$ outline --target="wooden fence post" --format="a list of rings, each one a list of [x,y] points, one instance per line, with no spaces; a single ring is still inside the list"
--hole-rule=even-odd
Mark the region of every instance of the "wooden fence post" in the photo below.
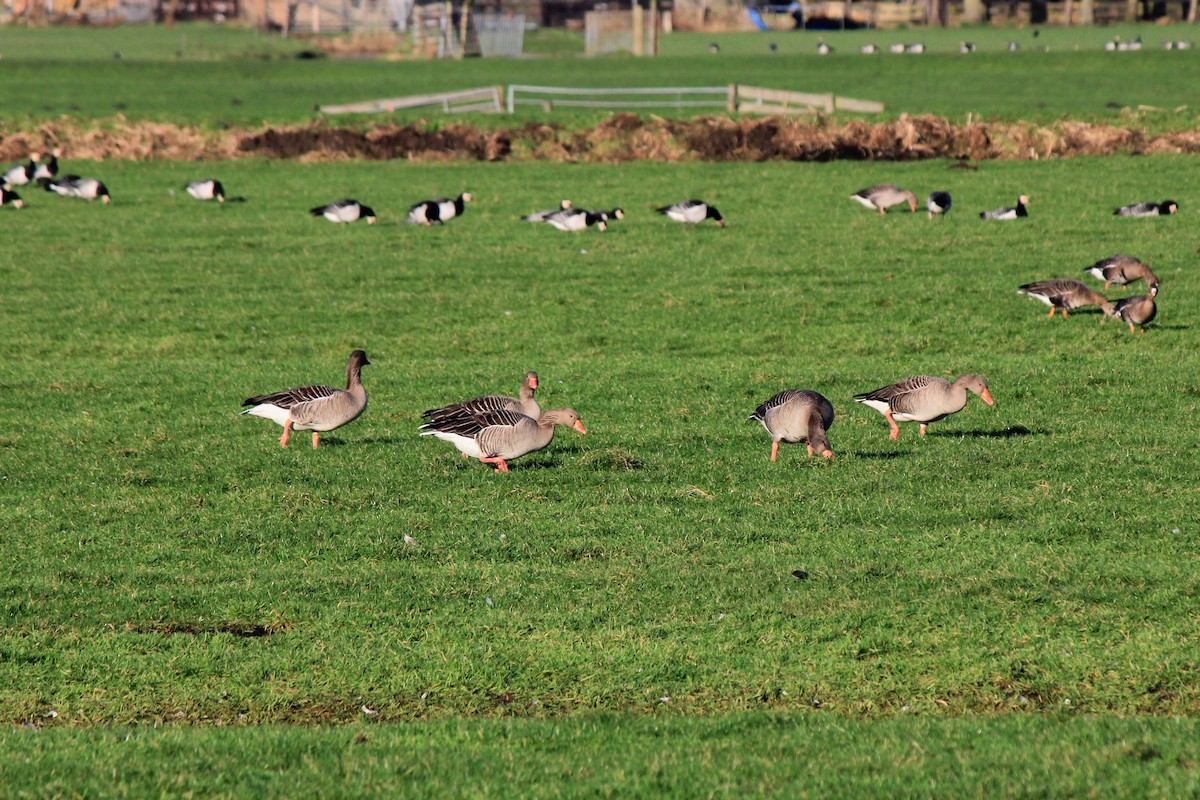
[[[738,111],[738,101],[737,84],[730,84],[728,89],[727,110],[731,113]]]

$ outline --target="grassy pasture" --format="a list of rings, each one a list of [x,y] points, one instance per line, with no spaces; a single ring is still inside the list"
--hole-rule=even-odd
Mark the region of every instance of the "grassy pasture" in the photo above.
[[[600,795],[610,786],[694,797],[694,778],[669,778],[714,767],[712,790],[738,795],[765,770],[823,796],[856,789],[910,793],[915,768],[972,763],[944,793],[1071,793],[1107,786],[1116,794],[1195,793],[1197,680],[1196,409],[1196,163],[1183,157],[985,164],[972,173],[943,164],[500,165],[72,163],[71,169],[105,178],[116,200],[110,208],[30,193],[28,209],[4,210],[6,314],[0,320],[0,513],[5,625],[0,632],[0,704],[6,724],[43,727],[6,735],[14,786],[77,786],[80,762],[127,764],[126,782],[97,777],[93,788],[292,794],[277,777],[311,758],[379,790],[418,775],[432,790],[488,794],[483,772],[552,796],[565,777]],[[574,405],[587,425],[500,476],[415,433],[421,409],[484,391],[511,391],[528,368],[541,371],[543,406]],[[1134,252],[1164,279],[1159,318],[1144,336],[1085,312],[1055,321],[1014,289],[1030,279],[1070,276],[1110,252]],[[337,382],[351,348],[368,351],[369,411],[313,453],[302,436],[285,452],[270,422],[235,416],[244,396],[307,382]],[[952,375],[980,371],[997,399],[891,443],[882,418],[849,397],[914,373]],[[786,386],[821,390],[837,408],[831,463],[789,447],[770,465],[765,432],[744,420],[758,402]],[[878,180],[953,192],[956,208],[946,220],[868,213],[845,196]],[[572,236],[515,219],[567,196],[586,207],[624,206],[630,216],[607,233]],[[809,753],[860,783],[812,782],[801,765],[769,767],[736,749],[765,718],[781,728],[766,754]],[[438,230],[401,224],[410,202],[466,189],[478,196],[464,218]],[[705,196],[731,219],[728,229],[675,227],[650,210],[686,196]],[[335,226],[307,217],[306,208],[352,194],[380,212],[379,226]],[[246,204],[197,205],[178,190],[201,171],[218,175]],[[1184,211],[1168,220],[1117,220],[1113,206],[1171,195]],[[974,214],[1026,193],[1034,216],[1021,223],[982,224]],[[180,745],[218,755],[245,784],[211,777],[207,754],[175,764]],[[512,749],[462,743],[492,737],[528,743],[545,765],[517,764]],[[214,726],[267,726],[232,739]],[[599,734],[612,740],[595,762],[586,756]],[[914,755],[909,740],[928,741],[934,755]],[[354,746],[359,731],[382,748]],[[1080,767],[1057,771],[1063,753]]]

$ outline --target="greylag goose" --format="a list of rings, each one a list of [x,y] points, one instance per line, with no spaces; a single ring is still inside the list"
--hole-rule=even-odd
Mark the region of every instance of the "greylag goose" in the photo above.
[[[567,209],[552,214],[545,219],[546,223],[561,231],[568,232],[580,232],[591,226],[595,226],[602,232],[607,229],[607,215],[603,212],[597,212],[580,209]]]
[[[318,448],[320,433],[334,430],[358,418],[367,407],[367,393],[361,381],[361,367],[370,364],[364,351],[355,349],[350,355],[346,368],[347,388],[343,390],[321,385],[302,386],[271,394],[252,397],[244,401],[243,406],[253,406],[242,413],[269,419],[284,427],[280,442],[281,447],[287,447],[290,430],[312,430],[312,448]]]
[[[657,213],[664,215],[670,219],[682,223],[695,225],[707,219],[711,219],[720,227],[724,227],[725,220],[716,208],[699,199],[691,199],[656,209]]]
[[[499,395],[486,395],[462,402],[424,411],[422,416],[430,423],[436,423],[449,418],[492,411],[514,411],[536,419],[541,415],[541,409],[535,399],[535,393],[538,387],[539,379],[537,372],[528,371],[523,378],[518,397]]]
[[[1145,332],[1143,327],[1155,318],[1157,311],[1155,300],[1158,290],[1157,284],[1151,285],[1147,295],[1127,297],[1118,301],[1113,308],[1109,315],[1120,319],[1128,325],[1132,334],[1136,326],[1141,333]]]
[[[948,192],[938,191],[930,194],[927,200],[927,209],[929,213],[929,219],[932,220],[937,215],[944,215],[950,210],[952,203],[951,195]]]
[[[16,192],[4,186],[0,186],[0,206],[11,204],[14,208],[20,209],[23,205],[23,201]]]
[[[407,222],[411,224],[422,224],[426,225],[443,224],[464,213],[465,209],[465,204],[473,199],[471,193],[465,192],[454,199],[441,198],[433,200],[423,201],[414,205],[409,209]]]
[[[46,189],[64,197],[71,197],[89,200],[101,199],[106,204],[111,201],[108,189],[100,180],[75,175],[67,175],[63,177],[43,182]]]
[[[1102,295],[1094,291],[1080,281],[1062,278],[1025,284],[1018,288],[1018,294],[1024,294],[1050,306],[1048,317],[1053,317],[1056,309],[1061,309],[1063,318],[1067,318],[1068,311],[1091,305],[1099,305],[1104,313],[1109,314],[1113,305]]]
[[[561,211],[566,211],[572,207],[572,201],[568,199],[562,199],[559,208],[535,212],[522,217],[523,221],[536,222],[545,222],[548,217]]]
[[[882,214],[886,214],[886,210],[891,207],[903,203],[907,203],[912,211],[916,212],[917,202],[916,197],[911,191],[901,188],[894,184],[880,184],[865,188],[850,196],[851,199],[873,210],[877,210]]]
[[[747,419],[759,421],[772,437],[771,462],[776,461],[780,442],[794,443],[806,442],[809,456],[819,451],[825,458],[831,458],[833,454],[826,433],[834,421],[834,409],[827,399],[816,391],[788,389],[780,392],[760,405]]]
[[[221,182],[213,179],[207,179],[189,182],[185,187],[185,191],[192,197],[199,200],[209,201],[214,199],[221,203],[225,202],[225,191]]]
[[[1151,202],[1145,202],[1121,207],[1114,210],[1114,215],[1136,217],[1145,217],[1175,214],[1178,210],[1178,205],[1176,201],[1168,199],[1161,203]]]
[[[509,472],[508,461],[544,448],[551,442],[557,425],[571,427],[583,434],[587,432],[577,412],[569,407],[545,411],[536,419],[514,411],[489,411],[476,414],[466,413],[422,425],[422,435],[431,435],[453,444],[464,456],[477,458],[484,463],[495,464],[495,472]]]
[[[376,223],[376,217],[375,210],[351,198],[345,198],[326,205],[310,209],[310,214],[315,217],[323,217],[331,222],[340,223],[351,223],[364,218],[370,226]]]
[[[1027,205],[1030,201],[1029,197],[1025,195],[1021,195],[1018,199],[1018,204],[1014,207],[1005,207],[996,209],[989,211],[980,212],[980,218],[986,220],[1010,220],[1028,217]]]
[[[882,413],[890,426],[890,439],[899,439],[900,430],[896,422],[916,421],[920,423],[920,435],[925,435],[929,423],[938,421],[961,410],[966,404],[968,391],[975,393],[989,405],[995,405],[986,382],[980,375],[969,374],[960,376],[952,383],[941,378],[929,376],[915,376],[894,384],[867,393],[856,395],[853,399]]]
[[[1118,254],[1101,259],[1085,270],[1099,280],[1105,281],[1105,290],[1111,285],[1123,286],[1141,279],[1145,280],[1150,288],[1156,288],[1159,284],[1159,280],[1149,266],[1132,256]]]

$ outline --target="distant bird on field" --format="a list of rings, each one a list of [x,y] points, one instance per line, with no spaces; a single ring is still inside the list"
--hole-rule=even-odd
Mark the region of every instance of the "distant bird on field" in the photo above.
[[[976,52],[976,46],[973,42],[961,41],[959,48],[959,52],[963,54],[967,54]]]
[[[1105,282],[1104,288],[1108,289],[1110,285],[1123,286],[1141,279],[1146,281],[1150,289],[1156,289],[1159,284],[1159,280],[1149,266],[1132,256],[1118,254],[1099,260],[1085,270],[1096,278]]]
[[[376,223],[376,214],[374,210],[354,199],[345,198],[326,205],[310,209],[310,214],[315,217],[323,217],[335,223],[351,223],[364,218],[370,226]]]
[[[914,43],[905,46],[904,51],[905,53],[914,54],[923,54],[926,50],[924,43]]]
[[[862,45],[859,49],[861,54],[877,54],[880,52],[880,48],[876,45],[872,43]]]
[[[464,192],[454,199],[441,198],[433,200],[423,201],[412,206],[409,210],[407,220],[408,224],[420,224],[429,225],[442,224],[462,215],[465,209],[465,204],[473,199],[470,193]]]
[[[577,412],[569,407],[542,412],[536,419],[514,411],[488,411],[475,414],[464,414],[426,423],[421,426],[421,435],[431,435],[454,445],[464,456],[478,458],[481,462],[495,465],[495,472],[509,472],[508,461],[544,448],[552,441],[556,425],[570,427],[583,434],[588,433]]]
[[[927,200],[927,209],[929,213],[929,219],[932,220],[935,215],[944,215],[950,210],[952,203],[952,199],[949,193],[942,191],[937,191],[930,194]]]
[[[1187,50],[1191,49],[1193,45],[1191,41],[1180,40],[1175,42],[1174,50]]]
[[[67,175],[53,180],[43,180],[42,182],[47,191],[51,191],[64,197],[71,197],[89,200],[99,199],[106,204],[110,202],[111,198],[107,188],[100,180],[74,175]]]
[[[724,227],[725,220],[716,207],[712,206],[701,200],[691,199],[657,209],[657,213],[665,215],[670,219],[678,222],[695,225],[707,219],[712,219],[718,227]]]
[[[1094,291],[1080,281],[1065,278],[1029,283],[1019,287],[1018,292],[1040,301],[1050,307],[1049,317],[1053,317],[1056,309],[1061,309],[1063,319],[1068,317],[1068,311],[1087,306],[1098,305],[1105,314],[1111,314],[1113,306],[1104,296]]]
[[[59,170],[58,158],[61,154],[61,149],[57,148],[49,153],[43,153],[37,164],[35,172],[32,178],[34,181],[51,180],[55,178],[58,174]]]
[[[1147,295],[1129,297],[1119,300],[1108,314],[1120,319],[1129,326],[1131,334],[1137,326],[1140,333],[1144,333],[1144,326],[1155,318],[1157,311],[1155,300],[1158,290],[1158,285],[1152,285]]]
[[[1114,211],[1114,215],[1136,217],[1146,217],[1175,214],[1178,210],[1178,205],[1176,201],[1169,199],[1160,203],[1152,202],[1144,202],[1119,208]]]
[[[15,208],[19,209],[23,207],[24,202],[16,192],[7,187],[0,186],[0,206],[6,205],[10,205]]]
[[[872,210],[878,210],[881,214],[885,214],[887,209],[906,202],[910,207],[911,211],[915,212],[917,207],[916,197],[911,191],[901,188],[894,184],[886,183],[865,188],[850,196],[851,199]]]
[[[719,54],[720,50],[719,44],[715,42],[709,44],[709,52],[712,54]]]
[[[905,45],[902,43],[894,43],[888,46],[889,52],[895,54],[901,54],[905,52]]]
[[[528,214],[522,217],[523,221],[536,222],[545,222],[548,217],[561,211],[571,209],[572,205],[572,201],[568,199],[564,199],[560,201],[560,207],[556,209],[545,210]]]
[[[423,416],[427,422],[435,423],[444,420],[461,416],[496,411],[514,411],[536,419],[541,415],[541,409],[534,396],[539,384],[538,372],[530,371],[524,375],[517,397],[501,395],[486,395],[445,406],[424,411]]]
[[[772,53],[776,53],[778,50],[778,45],[774,42],[769,42],[769,51]]]
[[[578,209],[569,209],[556,212],[547,217],[545,222],[559,230],[567,232],[577,232],[582,231],[589,227],[594,226],[603,231],[607,230],[607,217],[605,213]]]
[[[619,221],[624,219],[625,213],[623,209],[619,207],[613,207],[615,208],[604,210],[599,210],[595,212],[599,214],[608,222],[615,220]]]
[[[1007,44],[1007,50],[1010,52],[1014,52],[1019,51],[1020,47],[1019,43],[1010,40]]]
[[[189,182],[185,187],[185,191],[192,197],[199,200],[209,201],[215,199],[220,203],[224,203],[226,198],[224,188],[220,181],[212,179],[206,179]]]
[[[37,162],[40,157],[36,154],[32,154],[28,163],[14,166],[3,173],[2,180],[4,185],[13,186],[21,186],[29,184],[32,180],[37,168]]]
[[[989,211],[980,212],[980,218],[986,220],[1010,220],[1028,217],[1027,205],[1030,201],[1028,196],[1021,194],[1015,207],[1005,207],[996,209]]]
[[[823,39],[818,39],[817,51],[819,55],[827,55],[833,53],[834,49],[826,43],[825,43]]]
[[[985,380],[979,375],[969,374],[960,376],[952,383],[941,378],[930,376],[915,376],[891,385],[866,393],[855,395],[855,400],[876,410],[884,416],[890,427],[889,437],[894,440],[899,438],[900,430],[897,422],[917,421],[920,425],[919,433],[923,437],[926,433],[928,424],[943,419],[965,407],[968,391],[977,394],[989,405],[995,405]]]
[[[776,461],[780,442],[792,443],[806,442],[809,456],[817,452],[830,459],[833,455],[826,433],[834,421],[834,409],[827,399],[815,391],[790,389],[780,392],[762,403],[747,419],[759,421],[772,437],[771,462]]]
[[[356,350],[351,353],[346,368],[347,388],[343,390],[321,385],[302,386],[271,394],[252,397],[243,402],[243,406],[253,406],[242,413],[269,419],[284,427],[279,445],[286,448],[291,430],[312,430],[312,448],[318,448],[320,433],[334,430],[358,418],[367,408],[367,393],[361,382],[361,368],[370,363],[364,351]]]

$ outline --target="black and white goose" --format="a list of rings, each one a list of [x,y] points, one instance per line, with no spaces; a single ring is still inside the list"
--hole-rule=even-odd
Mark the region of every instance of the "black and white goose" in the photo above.
[[[606,221],[619,220],[617,221],[624,219],[625,213],[623,209],[619,207],[614,207],[614,208],[595,212],[602,215]]]
[[[818,54],[823,55],[828,55],[833,53],[834,49],[826,43],[825,43],[823,39],[819,39],[817,49]]]
[[[441,198],[417,203],[409,209],[407,220],[408,224],[422,224],[427,225],[442,224],[464,213],[466,203],[473,199],[472,194],[464,192],[454,199]]]
[[[3,184],[10,186],[21,186],[29,184],[32,180],[37,168],[38,155],[33,154],[28,163],[15,166],[11,168],[3,173]]]
[[[207,179],[189,182],[184,188],[188,195],[198,200],[207,201],[216,200],[221,203],[224,203],[226,198],[224,188],[220,181],[213,179]]]
[[[720,227],[724,227],[725,220],[716,208],[701,200],[692,199],[657,209],[657,213],[662,214],[675,221],[687,224],[695,225],[707,219],[712,219]]]
[[[59,169],[58,158],[61,154],[61,150],[57,148],[48,154],[43,153],[40,160],[38,160],[35,171],[32,177],[33,181],[51,180],[58,176]]]
[[[871,55],[880,53],[880,49],[876,44],[871,43],[860,46],[859,51],[862,54],[866,54]]]
[[[1178,210],[1178,205],[1176,201],[1168,199],[1160,203],[1152,202],[1144,202],[1119,208],[1113,211],[1114,215],[1136,217],[1146,217],[1175,214]]]
[[[980,218],[986,220],[1010,220],[1028,217],[1027,205],[1030,201],[1028,196],[1022,194],[1018,199],[1018,204],[1014,207],[1005,207],[988,211],[980,212]]]
[[[935,191],[929,195],[926,205],[929,213],[929,219],[932,220],[937,215],[943,215],[950,210],[952,203],[951,195],[947,192],[941,191]]]
[[[67,175],[60,178],[49,180],[44,180],[43,183],[47,191],[52,191],[64,197],[71,197],[89,200],[99,199],[106,204],[110,202],[111,198],[108,190],[104,183],[94,178],[83,177],[76,175]]]
[[[557,213],[571,209],[572,205],[572,201],[568,199],[564,199],[560,201],[560,208],[541,211],[528,214],[522,217],[523,221],[534,222],[546,222],[548,217]]]
[[[959,46],[959,52],[963,54],[968,54],[976,52],[976,46],[974,42],[962,41]]]
[[[544,221],[559,230],[569,232],[578,232],[584,230],[588,227],[595,226],[601,231],[605,231],[607,227],[607,217],[604,212],[589,211],[581,209],[565,209],[552,214]]]
[[[374,210],[354,199],[346,198],[326,205],[310,209],[310,214],[315,217],[323,217],[335,223],[352,223],[364,218],[368,224],[376,224],[376,214]]]
[[[17,193],[9,188],[0,186],[0,206],[6,205],[10,205],[15,208],[19,209],[24,205],[23,201]]]

